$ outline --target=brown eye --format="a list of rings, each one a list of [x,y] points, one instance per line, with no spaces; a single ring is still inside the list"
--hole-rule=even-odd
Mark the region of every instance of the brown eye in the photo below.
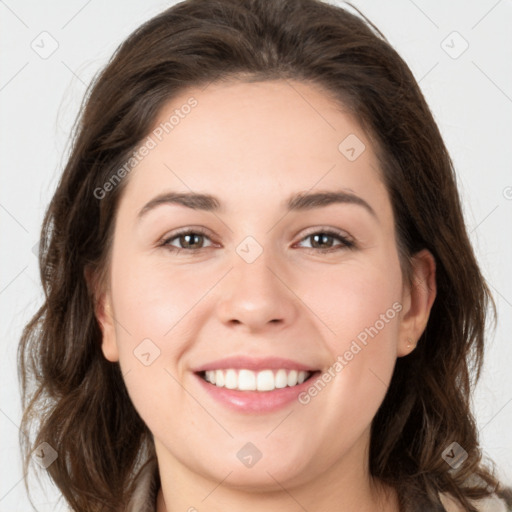
[[[302,241],[309,239],[311,240],[311,249],[316,249],[321,252],[325,252],[337,250],[341,250],[347,248],[354,248],[355,244],[345,236],[338,232],[330,230],[322,230],[310,234],[303,238]],[[336,245],[333,244],[335,240],[339,241],[340,243]]]
[[[177,251],[188,250],[190,251],[203,249],[207,247],[204,244],[205,239],[209,239],[206,234],[200,231],[191,231],[191,230],[175,234],[167,238],[162,242],[161,246],[165,247],[172,251]],[[173,245],[176,240],[179,246]]]

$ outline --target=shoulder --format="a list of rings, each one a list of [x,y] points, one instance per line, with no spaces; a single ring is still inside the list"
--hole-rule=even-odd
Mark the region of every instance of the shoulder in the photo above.
[[[492,496],[487,498],[472,502],[479,512],[508,512],[507,506],[501,499],[496,496]],[[441,493],[440,496],[441,501],[447,512],[465,512],[465,509],[454,499],[448,493]]]

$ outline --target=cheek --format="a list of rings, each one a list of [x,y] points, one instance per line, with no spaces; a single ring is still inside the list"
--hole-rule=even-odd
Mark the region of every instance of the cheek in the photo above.
[[[209,269],[200,270],[199,266],[185,265],[170,267],[166,258],[149,258],[144,255],[137,257],[134,250],[124,252],[120,251],[114,255],[111,273],[113,294],[115,299],[116,333],[120,364],[130,398],[142,418],[156,433],[163,424],[163,432],[172,425],[179,430],[174,411],[179,410],[182,417],[189,409],[194,407],[181,386],[184,376],[182,357],[194,342],[201,323],[199,316],[208,304],[205,295],[218,279]],[[191,417],[203,417],[200,409],[190,412]]]
[[[315,276],[315,285],[304,299],[305,304],[311,305],[316,316],[322,320],[322,326],[332,363],[310,387],[303,396],[302,403],[318,409],[318,415],[323,414],[326,429],[331,425],[341,425],[349,416],[354,435],[370,423],[384,397],[392,375],[397,355],[397,345],[400,323],[402,278],[398,259],[383,258],[381,262],[372,264],[355,261],[339,269],[333,268]]]
[[[116,297],[115,312],[119,324],[127,328],[120,331],[122,340],[126,340],[126,332],[130,332],[130,345],[139,342],[149,337],[163,351],[173,350],[179,352],[180,342],[185,336],[178,336],[194,318],[194,307],[212,284],[211,276],[200,272],[192,266],[183,266],[169,267],[164,258],[151,258],[143,255],[139,257],[118,256],[117,267],[112,267],[112,288]],[[172,337],[173,343],[169,343]]]
[[[300,295],[306,305],[323,324],[322,332],[326,333],[325,338],[329,345],[329,350],[334,358],[350,349],[353,341],[357,340],[367,353],[382,354],[386,349],[395,350],[398,330],[402,283],[401,270],[397,259],[390,258],[375,262],[354,259],[344,264],[327,267],[321,272],[303,273],[296,287],[301,289]],[[374,339],[379,341],[375,343],[369,343]]]

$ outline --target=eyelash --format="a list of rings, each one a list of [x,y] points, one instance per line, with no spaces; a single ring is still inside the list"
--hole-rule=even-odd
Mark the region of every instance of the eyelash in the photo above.
[[[342,244],[325,249],[319,249],[312,247],[307,249],[310,251],[324,253],[337,252],[338,250],[349,249],[355,249],[356,246],[354,242],[339,232],[330,228],[321,228],[304,236],[300,241],[301,242],[315,235],[321,234],[334,237]],[[180,237],[180,236],[196,234],[205,236],[209,238],[205,230],[200,228],[188,229],[173,234],[162,241],[159,246],[164,247],[172,253],[189,252],[197,252],[209,248],[207,247],[203,247],[196,249],[179,248],[170,245],[170,242]]]

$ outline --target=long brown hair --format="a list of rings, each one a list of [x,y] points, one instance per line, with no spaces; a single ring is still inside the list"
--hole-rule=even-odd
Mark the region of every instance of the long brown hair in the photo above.
[[[316,0],[187,0],[170,8],[142,25],[120,46],[88,91],[76,126],[71,153],[42,225],[39,261],[45,301],[23,332],[18,352],[24,409],[22,431],[35,431],[35,440],[21,439],[27,470],[33,450],[44,441],[57,450],[59,456],[46,470],[74,511],[121,511],[131,496],[135,472],[155,456],[150,432],[130,402],[118,364],[108,362],[101,352],[101,332],[94,313],[94,296],[85,279],[86,269],[94,269],[100,284],[106,279],[116,208],[128,177],[101,198],[95,192],[111,179],[148,133],[163,105],[186,88],[228,79],[253,80],[299,80],[316,84],[355,115],[375,145],[384,181],[391,197],[402,267],[406,276],[410,276],[410,256],[426,247],[436,258],[438,290],[427,327],[412,355],[398,359],[388,392],[373,421],[370,448],[370,474],[397,489],[402,510],[443,510],[438,493],[449,493],[469,511],[477,510],[470,501],[497,493],[512,503],[511,494],[500,486],[491,469],[483,463],[475,422],[470,407],[470,393],[479,376],[483,356],[486,313],[495,306],[478,266],[464,224],[453,165],[430,110],[408,66],[371,22],[344,9]],[[467,460],[454,471],[441,456],[454,440],[469,454]]]

